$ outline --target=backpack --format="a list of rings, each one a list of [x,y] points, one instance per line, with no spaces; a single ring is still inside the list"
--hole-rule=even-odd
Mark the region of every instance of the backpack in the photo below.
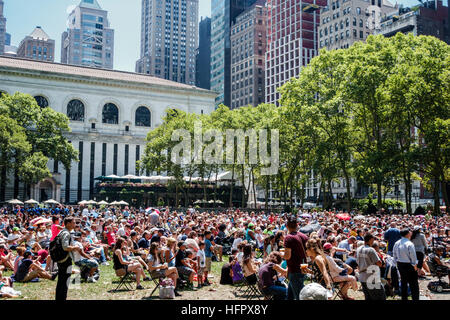
[[[63,260],[67,257],[69,253],[64,250],[62,246],[62,241],[61,234],[65,231],[63,230],[50,242],[49,249],[49,253],[53,261],[58,262]]]

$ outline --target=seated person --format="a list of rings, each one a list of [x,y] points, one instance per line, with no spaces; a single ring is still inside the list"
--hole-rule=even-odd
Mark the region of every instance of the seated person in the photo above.
[[[180,241],[178,244],[179,249],[176,255],[175,261],[175,265],[177,269],[179,274],[189,277],[188,280],[189,284],[188,285],[188,290],[196,291],[193,284],[195,272],[192,266],[187,258],[186,251],[186,246],[185,242]]]
[[[343,295],[345,300],[355,300],[348,296],[347,292],[350,287],[355,291],[359,290],[358,289],[357,281],[355,277],[348,274],[349,269],[345,268],[341,268],[329,254],[329,251],[332,249],[332,245],[329,243],[325,243],[323,247],[325,255],[328,268],[333,282],[342,282],[341,287],[342,287],[341,291]]]
[[[327,263],[317,241],[313,239],[309,239],[306,244],[306,254],[311,258],[312,268],[306,268],[305,271],[313,275],[315,282],[320,284],[327,289],[332,290],[332,281],[330,276],[327,270]]]
[[[127,261],[125,256],[123,252],[126,251],[126,241],[122,238],[118,238],[115,243],[113,257],[114,268],[116,275],[120,277],[124,276],[128,272],[136,274],[137,290],[141,290],[145,288],[140,284],[141,277],[144,277],[144,272],[142,267],[140,263],[136,261]]]
[[[157,279],[166,277],[171,278],[173,282],[175,287],[175,296],[182,296],[176,291],[177,285],[178,273],[176,267],[168,267],[167,263],[161,264],[160,253],[159,247],[157,242],[153,242],[150,247],[150,252],[148,256],[148,269],[153,279]]]
[[[135,256],[139,256],[144,259],[145,259],[147,255],[145,251],[141,248],[139,246],[137,240],[137,232],[133,230],[134,231],[131,231],[128,242],[128,245],[130,248],[131,253]]]
[[[231,262],[233,261],[234,257],[232,256],[229,257],[229,262],[224,264],[222,267],[221,272],[220,284],[225,285],[231,285],[233,284],[232,271],[232,267]]]
[[[81,241],[81,233],[76,233],[74,236],[74,240],[73,245],[78,247],[81,249],[78,251],[73,251],[73,258],[74,264],[81,268],[88,268],[88,275],[87,281],[93,283],[97,282],[93,277],[98,268],[99,265],[95,258],[85,253],[83,245],[80,241]]]
[[[429,255],[429,257],[430,263],[434,265],[436,270],[441,273],[447,273],[450,284],[450,269],[448,265],[442,261],[440,257],[443,256],[444,252],[444,248],[443,246],[439,246],[435,248],[434,252]]]
[[[23,255],[23,259],[19,262],[18,266],[17,271],[14,276],[15,281],[22,282],[28,282],[35,278],[42,278],[52,280],[56,279],[57,273],[55,273],[52,275],[44,270],[40,264],[38,263],[37,259],[32,260],[31,253],[30,251],[25,251]]]
[[[1,270],[0,273],[0,298],[15,298],[19,297],[19,295],[3,292],[4,291],[3,288],[7,287],[12,288],[13,284],[11,278],[3,277],[3,274]]]
[[[5,245],[3,244],[1,245],[0,246],[0,267],[3,267],[10,270],[14,270],[14,259],[11,251],[8,252]]]
[[[272,251],[266,259],[263,265],[260,267],[259,272],[260,285],[264,294],[273,296],[275,300],[287,300],[288,290],[285,286],[277,285],[274,279],[278,279],[278,273],[280,273],[283,277],[287,277],[287,269],[285,269],[280,266],[282,262],[282,258],[280,253],[276,251]]]
[[[242,267],[244,275],[244,276],[248,283],[252,285],[257,283],[257,268],[255,263],[253,259],[252,245],[250,244],[246,244],[243,249]]]

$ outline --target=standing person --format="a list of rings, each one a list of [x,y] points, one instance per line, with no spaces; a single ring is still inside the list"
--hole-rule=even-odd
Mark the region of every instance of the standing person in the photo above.
[[[205,241],[204,239],[205,245],[205,250],[204,248],[205,254],[205,270],[204,268],[205,279],[203,283],[203,285],[208,286],[211,284],[208,279],[208,273],[211,272],[211,265],[214,247],[215,245],[214,241],[212,241],[211,236],[211,232],[206,230],[205,235]]]
[[[396,228],[396,223],[394,222],[390,224],[390,228],[384,233],[384,240],[388,242],[387,252],[391,257],[393,254],[393,248],[395,243],[401,238],[400,231],[400,230]]]
[[[159,223],[160,219],[159,215],[153,207],[149,216],[150,220],[150,224],[153,226],[157,226]]]
[[[418,262],[417,267],[419,276],[422,276],[424,274],[422,270],[424,259],[425,253],[428,246],[425,236],[422,232],[422,228],[419,226],[415,226],[411,237],[411,241],[414,245]]]
[[[72,244],[73,242],[70,232],[75,228],[75,221],[73,217],[68,217],[64,219],[64,228],[58,235],[61,239],[62,249],[68,253],[65,258],[57,262],[58,270],[58,279],[56,289],[56,295],[55,300],[59,301],[63,301],[67,299],[68,286],[70,277],[72,272],[72,268],[73,254],[74,251],[80,251],[80,248]]]
[[[410,240],[412,234],[408,228],[401,230],[400,234],[402,238],[395,243],[393,250],[393,257],[399,271],[401,279],[401,290],[402,300],[408,300],[408,283],[411,291],[412,300],[419,300],[419,286],[418,279],[417,266],[418,262],[414,245]]]
[[[308,237],[302,233],[297,231],[297,219],[294,215],[288,218],[287,226],[288,232],[285,238],[284,243],[285,250],[284,255],[284,259],[286,260],[287,264],[289,284],[288,289],[288,300],[299,300],[299,294],[304,285],[304,275],[302,272],[300,264],[307,263],[305,245],[308,240]]]
[[[359,275],[358,279],[361,283],[364,295],[366,300],[386,300],[386,295],[383,287],[381,283],[380,272],[379,267],[381,267],[382,263],[376,251],[372,246],[375,239],[371,233],[367,233],[364,237],[364,246],[357,248],[356,257],[359,271]]]

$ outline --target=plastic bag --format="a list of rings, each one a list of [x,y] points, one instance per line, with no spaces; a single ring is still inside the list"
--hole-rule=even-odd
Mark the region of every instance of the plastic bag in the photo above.
[[[175,293],[174,291],[175,287],[173,286],[168,286],[166,287],[160,287],[159,290],[159,298],[162,299],[174,299],[175,297]]]

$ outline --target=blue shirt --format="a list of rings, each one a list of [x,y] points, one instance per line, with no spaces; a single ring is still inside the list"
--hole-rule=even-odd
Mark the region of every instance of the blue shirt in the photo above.
[[[404,237],[403,237],[395,243],[393,250],[393,256],[395,263],[399,262],[404,263],[409,263],[413,265],[417,265],[417,258],[414,244],[408,239]]]
[[[384,240],[388,241],[388,252],[392,252],[393,250],[394,245],[397,241],[401,239],[400,233],[399,229],[395,228],[391,228],[387,230],[384,235]]]
[[[212,245],[211,241],[207,239],[205,239],[205,257],[209,257],[208,258],[212,257],[212,251],[210,249]]]

